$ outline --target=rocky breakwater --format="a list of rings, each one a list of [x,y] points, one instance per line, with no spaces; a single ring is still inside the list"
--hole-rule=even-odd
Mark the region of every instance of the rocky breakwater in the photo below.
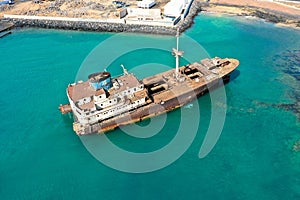
[[[52,29],[80,30],[85,31],[109,32],[135,32],[155,34],[174,35],[176,31],[173,27],[155,26],[147,25],[131,24],[112,22],[104,22],[92,20],[90,22],[88,19],[84,20],[70,20],[66,19],[66,20],[45,19],[41,18],[31,19],[25,18],[19,18],[15,19],[13,18],[5,19],[14,23],[16,27],[34,27]]]
[[[6,21],[1,21],[0,19],[0,33],[6,31],[8,31],[14,27],[14,24]]]
[[[178,24],[179,29],[180,27],[180,32],[183,32],[189,28],[194,24],[194,19],[202,10],[202,3],[196,0],[194,0],[191,5],[189,12],[185,19],[180,21]]]

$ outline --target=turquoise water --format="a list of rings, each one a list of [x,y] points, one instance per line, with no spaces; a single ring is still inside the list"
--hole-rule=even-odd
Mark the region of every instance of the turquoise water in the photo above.
[[[208,127],[210,118],[210,99],[208,94],[198,100],[201,112],[200,122],[194,122],[192,118],[190,123],[199,123],[199,128],[195,140],[185,153],[177,161],[161,170],[144,174],[123,173],[105,166],[89,154],[78,137],[72,132],[72,120],[69,115],[63,116],[57,110],[58,104],[67,102],[65,91],[66,86],[75,79],[82,62],[99,43],[115,35],[110,33],[98,33],[29,29],[16,30],[13,34],[0,40],[0,89],[1,93],[0,104],[0,195],[2,199],[159,199],[300,199],[300,154],[292,151],[293,143],[300,138],[300,127],[299,120],[294,112],[274,106],[283,103],[294,103],[299,89],[299,81],[284,72],[285,64],[274,63],[274,57],[282,55],[286,51],[300,48],[300,31],[276,27],[271,24],[260,21],[249,21],[241,18],[218,17],[201,15],[196,18],[196,24],[185,34],[201,44],[210,56],[234,57],[240,60],[239,75],[226,86],[227,104],[227,115],[222,135],[213,150],[203,159],[198,159],[198,152]],[[118,129],[108,134],[109,139],[122,148],[137,152],[146,152],[161,148],[174,137],[181,112],[177,110],[167,115],[168,119],[163,130],[158,134],[148,139],[139,139],[130,137]],[[121,69],[117,65],[123,63],[130,69],[141,64],[158,62],[163,64],[174,63],[174,58],[166,51],[146,49],[129,53],[114,61],[108,68],[114,75],[121,74]],[[172,46],[174,38],[165,36],[135,35],[128,34],[128,41],[143,40]],[[156,68],[142,72],[153,73],[162,70]],[[116,45],[104,51],[113,51],[119,47]],[[145,57],[145,51],[153,56]],[[140,125],[147,126],[147,121]]]

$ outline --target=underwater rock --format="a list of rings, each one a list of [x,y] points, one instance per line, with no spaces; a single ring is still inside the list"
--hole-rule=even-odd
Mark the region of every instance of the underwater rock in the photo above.
[[[294,153],[295,152],[299,152],[300,150],[300,139],[294,143],[293,148]]]
[[[295,79],[299,81],[300,79],[300,49],[298,50],[288,50],[283,53],[280,55],[275,55],[273,61],[275,62],[275,66],[279,67],[283,72],[288,74],[295,78]]]
[[[297,99],[294,103],[268,103],[256,101],[254,103],[259,106],[262,107],[272,107],[280,109],[283,109],[287,111],[290,111],[296,114],[299,121],[300,121],[300,103]]]

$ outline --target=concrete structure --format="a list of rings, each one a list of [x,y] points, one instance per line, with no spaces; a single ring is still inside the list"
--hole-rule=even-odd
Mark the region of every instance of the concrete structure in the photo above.
[[[127,9],[125,8],[122,8],[118,9],[116,13],[117,17],[121,18],[120,19],[125,17],[127,14]]]
[[[183,10],[189,2],[188,0],[171,0],[170,2],[165,5],[164,10],[164,15],[170,17],[176,17],[180,16]]]
[[[152,0],[142,0],[144,1],[139,1],[137,5],[138,7],[143,8],[147,8],[148,9],[152,7],[156,4],[156,2]]]
[[[128,18],[139,18],[141,20],[150,20],[161,19],[161,10],[159,9],[151,9],[133,8],[127,8]]]

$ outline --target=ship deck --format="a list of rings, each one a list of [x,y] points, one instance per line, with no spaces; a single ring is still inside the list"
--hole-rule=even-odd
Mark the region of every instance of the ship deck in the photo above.
[[[188,92],[192,92],[198,88],[206,86],[210,87],[209,83],[213,81],[221,78],[225,75],[230,73],[232,71],[237,67],[239,62],[234,59],[228,59],[231,63],[225,67],[219,67],[216,71],[215,69],[209,70],[209,66],[206,66],[197,62],[189,65],[180,67],[179,70],[179,78],[175,78],[175,69],[171,69],[171,70],[154,75],[143,79],[142,81],[145,86],[151,86],[157,84],[163,86],[163,90],[152,95],[154,103],[160,103],[174,98],[179,97]],[[183,72],[186,67],[193,69],[197,69],[198,77],[194,79],[192,79],[187,75],[183,73]],[[179,81],[182,77],[183,81]]]

